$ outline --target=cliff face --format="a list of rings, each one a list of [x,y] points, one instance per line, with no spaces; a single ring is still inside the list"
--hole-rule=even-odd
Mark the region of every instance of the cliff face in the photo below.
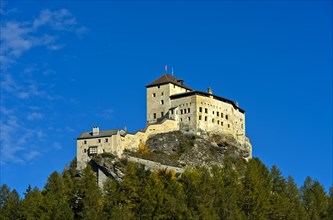
[[[159,134],[149,137],[144,145],[143,143],[138,152],[127,152],[127,154],[133,156],[162,163],[163,164],[180,167],[193,167],[205,165],[210,166],[216,164],[222,164],[224,156],[228,156],[235,159],[241,157],[246,159],[251,157],[251,149],[250,145],[242,145],[231,136],[220,134],[206,134],[198,136],[192,133],[181,131],[177,131],[161,134]]]

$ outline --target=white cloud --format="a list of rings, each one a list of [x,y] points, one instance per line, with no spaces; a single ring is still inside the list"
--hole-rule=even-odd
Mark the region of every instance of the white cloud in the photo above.
[[[40,13],[39,17],[33,21],[33,27],[36,28],[47,25],[51,27],[51,28],[55,30],[68,31],[75,31],[78,29],[77,24],[76,18],[66,9],[61,9],[57,11],[50,11],[49,9],[45,9],[40,12]]]
[[[41,155],[41,153],[39,151],[33,150],[28,152],[24,155],[25,159],[25,160],[30,161]]]
[[[2,21],[0,25],[0,67],[1,75],[0,81],[2,102],[0,108],[0,145],[1,157],[0,164],[15,163],[25,164],[43,155],[48,150],[42,147],[45,143],[47,136],[43,128],[36,128],[36,124],[32,125],[31,121],[43,120],[47,119],[48,112],[45,111],[45,104],[49,105],[63,97],[53,94],[51,90],[52,84],[40,82],[42,76],[55,74],[55,71],[40,64],[29,64],[30,67],[24,66],[20,72],[15,69],[15,74],[11,74],[11,67],[17,64],[22,55],[27,53],[37,47],[42,47],[50,51],[61,50],[65,44],[61,40],[64,32],[70,33],[77,35],[84,32],[85,28],[79,25],[75,17],[66,9],[62,9],[53,11],[46,9],[41,11],[38,16],[34,19],[24,21],[14,20],[6,20],[7,11],[1,10]],[[54,145],[49,147],[57,149],[61,148],[60,143],[54,143]],[[39,78],[34,77],[40,72]]]
[[[58,142],[54,142],[52,145],[53,148],[58,150],[62,149],[62,145]]]
[[[43,119],[44,117],[45,116],[41,113],[37,112],[31,112],[33,113],[29,113],[27,116],[27,120],[31,121]]]
[[[9,162],[13,163],[17,163],[24,164],[35,158],[43,153],[40,147],[38,147],[37,141],[46,136],[46,135],[42,130],[35,128],[29,128],[25,126],[17,115],[15,110],[6,108],[2,106],[0,110],[1,115],[0,126],[1,159],[0,164],[5,164]]]
[[[29,21],[7,21],[1,22],[0,30],[1,32],[0,40],[1,44],[0,51],[0,59],[2,68],[6,69],[11,65],[24,53],[38,46],[44,46],[50,50],[60,50],[64,45],[57,43],[57,34],[61,32],[72,32],[78,34],[82,34],[88,29],[78,25],[76,19],[67,9],[63,9],[52,11],[44,8],[36,19]],[[48,34],[41,34],[40,32],[41,28],[46,28],[52,31],[52,35]]]
[[[49,95],[47,91],[40,90],[36,82],[32,81],[32,80],[27,84],[20,83],[15,80],[14,79],[12,75],[4,73],[1,77],[0,85],[3,93],[2,96],[3,99],[7,97],[8,95],[13,96],[20,99],[27,99],[35,97],[48,98],[46,99],[53,100],[57,97]]]

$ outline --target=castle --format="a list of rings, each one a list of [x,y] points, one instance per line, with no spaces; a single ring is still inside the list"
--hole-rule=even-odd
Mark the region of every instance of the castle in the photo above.
[[[238,106],[238,103],[222,97],[213,94],[212,89],[208,88],[207,92],[193,90],[185,84],[183,80],[175,78],[174,76],[166,73],[146,86],[147,115],[147,124],[145,128],[134,133],[128,133],[123,130],[108,130],[100,131],[98,127],[93,127],[92,132],[83,132],[77,139],[77,165],[78,169],[83,169],[92,156],[103,153],[111,153],[120,157],[123,155],[124,150],[137,150],[140,144],[145,142],[149,136],[156,134],[180,130],[192,132],[198,135],[205,133],[219,133],[233,136],[237,141],[248,148],[252,148],[250,143],[245,134],[245,111]],[[253,156],[250,154],[249,159]]]

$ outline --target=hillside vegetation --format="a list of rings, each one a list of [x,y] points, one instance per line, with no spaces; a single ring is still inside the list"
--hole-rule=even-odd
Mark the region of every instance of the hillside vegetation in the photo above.
[[[43,189],[28,187],[22,200],[16,190],[12,190],[6,185],[2,185],[0,191],[0,219],[118,219],[208,219],[333,219],[333,187],[327,195],[322,185],[317,181],[307,177],[302,186],[298,188],[292,177],[284,178],[276,165],[269,169],[257,158],[248,161],[225,157],[223,167],[214,165],[209,169],[205,166],[188,169],[180,176],[166,170],[157,170],[153,172],[146,171],[144,167],[124,161],[122,163],[124,175],[120,184],[112,178],[108,179],[102,190],[97,186],[95,174],[89,166],[80,173],[75,169],[76,165],[75,159],[62,173],[54,172],[50,175]]]

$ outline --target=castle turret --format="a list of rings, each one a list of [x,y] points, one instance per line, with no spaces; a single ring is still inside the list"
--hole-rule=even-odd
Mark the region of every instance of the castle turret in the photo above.
[[[185,85],[183,80],[175,78],[174,76],[167,74],[163,75],[146,86],[147,90],[147,123],[154,123],[163,118],[167,116],[171,107],[171,103],[170,96],[174,94],[183,93],[190,91],[193,91],[189,87]]]

